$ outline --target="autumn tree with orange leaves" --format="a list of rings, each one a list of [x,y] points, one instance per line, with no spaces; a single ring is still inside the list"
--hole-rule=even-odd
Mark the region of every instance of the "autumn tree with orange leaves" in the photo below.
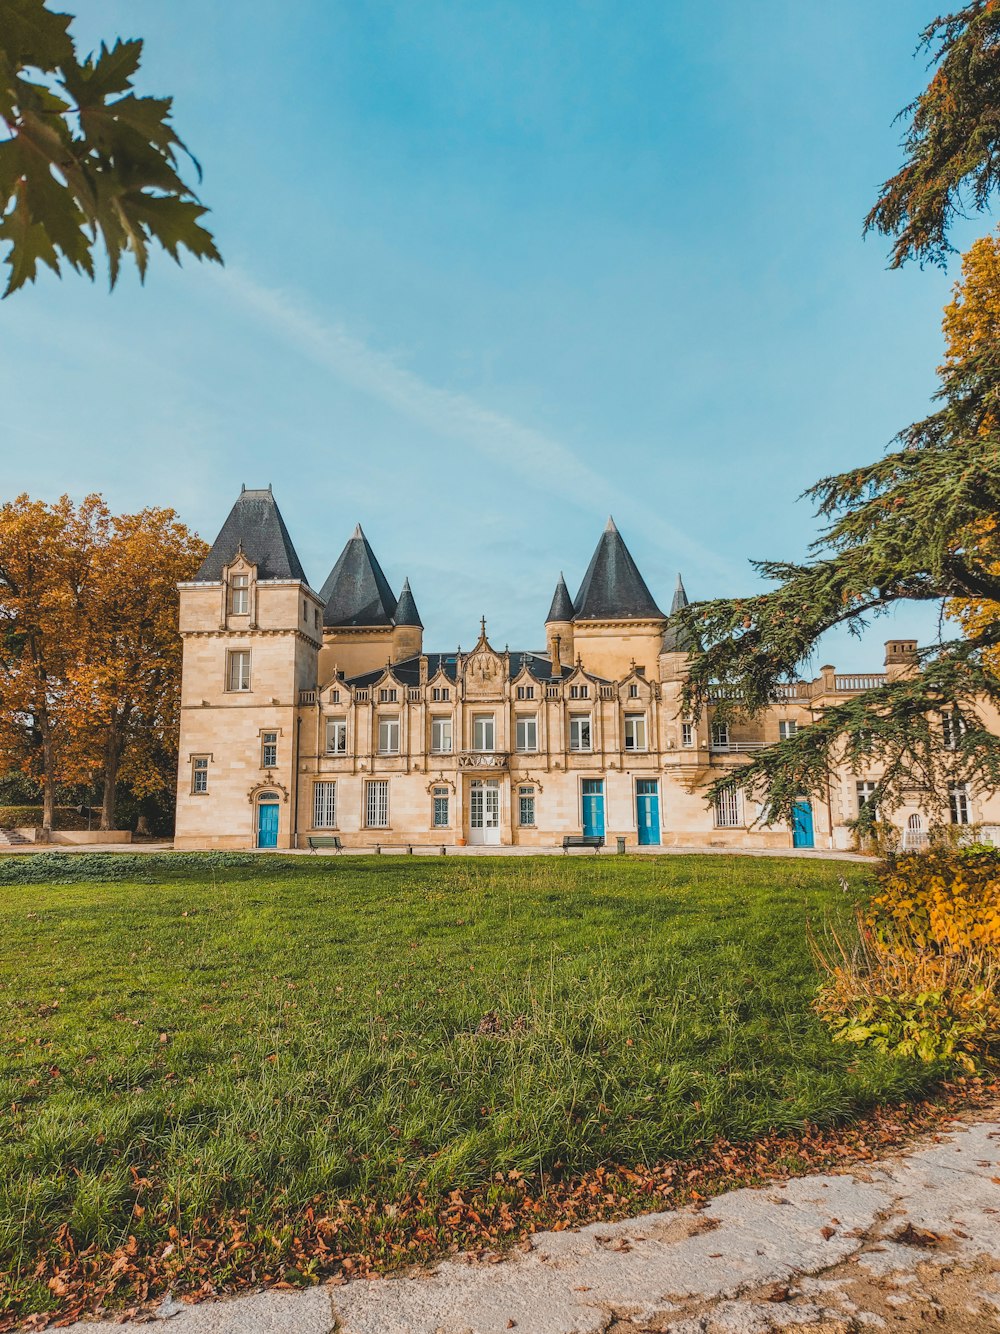
[[[180,673],[176,583],[194,574],[207,549],[169,510],[149,509],[133,515],[113,516],[99,496],[90,496],[77,508],[66,496],[52,506],[23,496],[0,508],[0,767],[16,767],[39,781],[43,796],[43,829],[52,830],[57,786],[101,780],[103,787],[101,828],[114,829],[118,789],[124,780],[138,797],[171,791],[174,782]]]

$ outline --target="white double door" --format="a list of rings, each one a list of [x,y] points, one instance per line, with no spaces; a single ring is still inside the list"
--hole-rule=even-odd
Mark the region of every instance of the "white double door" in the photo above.
[[[492,845],[500,845],[500,786],[497,780],[473,780],[470,785],[469,824],[469,844]]]

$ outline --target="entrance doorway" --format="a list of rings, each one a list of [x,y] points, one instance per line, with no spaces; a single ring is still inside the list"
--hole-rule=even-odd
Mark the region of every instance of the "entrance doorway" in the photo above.
[[[500,845],[500,796],[499,783],[494,780],[473,780],[470,787],[469,844],[488,845]]]
[[[583,779],[582,784],[582,812],[583,832],[584,836],[603,837],[605,832],[604,793],[604,780]]]
[[[271,793],[264,793],[258,801],[257,812],[257,848],[264,849],[277,847],[279,822],[279,806],[277,798]]]
[[[640,845],[658,845],[660,841],[660,826],[658,780],[637,780],[636,789],[638,841]]]
[[[792,822],[793,838],[793,848],[814,848],[814,829],[812,808],[810,801],[799,801],[794,805]]]

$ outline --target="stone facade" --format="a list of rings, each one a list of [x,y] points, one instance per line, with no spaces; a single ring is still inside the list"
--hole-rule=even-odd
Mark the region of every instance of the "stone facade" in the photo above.
[[[787,685],[768,714],[747,724],[686,723],[679,707],[688,656],[674,622],[658,608],[619,533],[610,520],[575,600],[560,577],[545,626],[545,651],[496,649],[483,622],[471,651],[424,652],[422,625],[408,581],[397,600],[359,526],[318,594],[308,585],[270,490],[243,492],[195,580],[180,587],[180,630],[184,646],[176,847],[185,848],[305,847],[310,838],[337,836],[344,847],[480,844],[548,848],[568,835],[602,834],[607,844],[730,847],[850,847],[852,821],[874,775],[835,771],[822,798],[803,801],[795,827],[753,827],[758,808],[740,798],[717,808],[706,805],[705,788],[721,772],[794,727],[806,727],[825,707],[909,668],[917,644],[898,639],[888,642],[884,674],[846,675],[824,666],[816,679]],[[956,821],[1000,821],[1000,808],[994,795],[962,792],[950,803]],[[926,838],[927,817],[916,801],[891,815],[912,846]],[[679,579],[671,612],[687,602]]]

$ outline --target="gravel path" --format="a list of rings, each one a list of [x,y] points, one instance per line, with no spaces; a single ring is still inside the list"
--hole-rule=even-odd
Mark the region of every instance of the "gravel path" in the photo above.
[[[820,1334],[856,1334],[863,1330],[981,1334],[1000,1331],[1000,1118],[958,1124],[902,1156],[839,1175],[811,1175],[755,1190],[736,1190],[693,1208],[575,1230],[537,1234],[510,1258],[478,1261],[451,1260],[420,1276],[349,1281],[295,1293],[265,1293],[189,1307],[168,1300],[157,1312],[172,1334],[525,1334],[758,1334],[805,1330]],[[77,1334],[117,1334],[136,1325],[86,1322],[69,1327]]]

